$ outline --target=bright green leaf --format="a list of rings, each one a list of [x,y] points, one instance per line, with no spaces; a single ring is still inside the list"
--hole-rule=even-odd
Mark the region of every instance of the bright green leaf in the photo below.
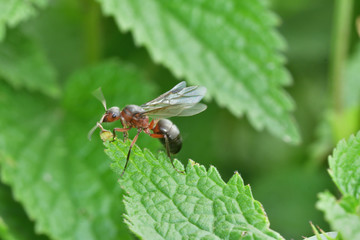
[[[360,132],[355,136],[351,136],[347,141],[343,140],[339,142],[333,153],[333,155],[329,157],[330,174],[333,180],[343,195],[350,195],[358,199],[360,198]]]
[[[246,1],[230,0],[225,2],[221,1],[207,1],[201,0],[191,1],[119,0],[98,0],[101,4],[105,14],[113,16],[121,29],[125,31],[132,30],[136,43],[146,46],[154,60],[165,65],[179,78],[184,77],[192,84],[207,86],[209,97],[213,97],[220,106],[227,107],[235,116],[242,116],[245,112],[253,126],[259,130],[265,127],[272,133],[287,142],[297,143],[301,140],[295,123],[289,113],[294,108],[291,98],[283,91],[281,87],[291,82],[289,74],[284,67],[284,57],[278,52],[284,49],[283,40],[273,28],[277,23],[277,17],[269,11],[265,1],[260,0],[252,1]]]
[[[360,216],[359,212],[360,206],[360,131],[356,136],[352,135],[347,141],[341,140],[336,147],[333,153],[329,158],[329,165],[330,167],[329,172],[333,180],[343,195],[340,201],[337,201],[335,197],[328,192],[321,193],[319,196],[319,200],[316,206],[325,213],[325,217],[333,229],[341,233],[342,237],[347,240],[360,239]]]
[[[333,195],[328,192],[324,192],[319,195],[319,201],[316,206],[325,213],[325,217],[330,224],[332,229],[336,230],[341,233],[343,239],[348,240],[360,239],[360,215],[355,213],[346,211],[346,209],[342,206],[352,204],[348,202],[350,198],[346,198],[342,199],[340,204]],[[357,206],[359,209],[359,200]]]
[[[25,88],[31,91],[40,91],[46,95],[54,97],[59,96],[60,90],[57,82],[55,70],[46,57],[42,49],[31,39],[19,31],[11,31],[5,41],[0,43],[0,77],[2,78],[16,88]]]
[[[35,221],[36,232],[47,234],[51,239],[132,239],[122,218],[124,207],[122,203],[122,191],[116,182],[116,176],[110,170],[99,141],[96,137],[90,143],[87,138],[87,133],[105,111],[100,102],[90,94],[93,90],[102,85],[105,96],[109,95],[108,104],[122,104],[135,98],[142,103],[156,96],[153,92],[153,88],[145,82],[141,81],[141,77],[134,68],[122,65],[115,61],[110,61],[78,72],[71,77],[65,87],[63,105],[40,94],[36,95],[23,90],[17,91],[0,81],[0,116],[0,125],[3,129],[0,133],[0,148],[1,180],[11,186],[15,199],[20,202],[31,219]],[[132,96],[135,90],[143,95]]]
[[[254,199],[249,186],[245,186],[241,177],[237,172],[226,184],[221,178],[217,170],[212,166],[207,172],[204,167],[190,161],[184,174],[178,173],[172,166],[167,156],[162,152],[156,157],[148,150],[142,151],[135,145],[132,152],[129,165],[124,175],[120,180],[121,185],[127,193],[125,201],[127,223],[132,231],[143,239],[242,239],[283,239],[280,235],[269,228],[269,223],[265,213],[260,203]],[[130,142],[125,143],[121,140],[111,143],[106,143],[106,152],[112,160],[112,169],[118,173],[122,172]],[[175,161],[177,168],[182,170],[183,166],[179,162]]]
[[[47,0],[26,0],[28,1],[20,0],[0,0],[1,11],[0,12],[0,41],[5,38],[6,27],[13,27],[21,22],[26,20],[36,15],[39,8],[44,8],[47,4]]]

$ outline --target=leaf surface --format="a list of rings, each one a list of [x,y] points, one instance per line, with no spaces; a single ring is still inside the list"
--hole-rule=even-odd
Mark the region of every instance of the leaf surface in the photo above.
[[[349,139],[340,141],[337,145],[333,153],[329,158],[329,165],[330,167],[329,172],[333,180],[339,189],[343,196],[339,201],[330,193],[326,192],[319,194],[319,200],[317,203],[317,207],[325,213],[325,217],[333,229],[341,233],[344,239],[360,239],[360,217],[359,213],[360,205],[360,196],[359,192],[360,188],[360,132],[358,132],[356,136],[352,135]]]
[[[103,12],[107,15],[113,16],[120,28],[124,31],[132,31],[136,42],[146,47],[155,61],[163,64],[167,67],[179,78],[184,77],[193,85],[205,85],[208,90],[208,96],[215,99],[220,106],[228,108],[236,116],[242,116],[245,112],[253,126],[257,129],[267,128],[270,132],[287,142],[298,143],[301,139],[296,125],[289,113],[294,107],[291,98],[282,90],[282,86],[291,83],[290,75],[284,67],[284,56],[278,52],[284,49],[284,41],[274,29],[278,19],[267,8],[266,1],[258,0],[249,2],[233,0],[224,2],[220,0],[207,1],[199,0],[185,2],[173,0],[169,1],[111,0],[98,0],[102,6]]]
[[[4,232],[2,236],[0,232],[0,239],[6,239],[5,235],[7,234],[14,237],[14,239],[23,240],[33,239],[36,240],[44,240],[48,239],[43,236],[35,234],[34,230],[34,222],[30,221],[21,205],[13,199],[11,189],[7,186],[1,183],[0,184],[0,223],[3,219]]]
[[[5,80],[17,89],[25,88],[31,91],[40,91],[45,94],[52,97],[58,97],[60,94],[60,90],[57,82],[56,73],[54,68],[47,58],[42,48],[38,45],[29,37],[19,31],[10,31],[6,40],[0,43],[0,77]]]
[[[26,20],[36,15],[39,8],[44,8],[47,4],[47,0],[29,0],[25,1],[21,0],[0,0],[1,11],[0,12],[0,41],[4,39],[6,31],[6,27],[14,27],[21,22]]]
[[[127,193],[125,201],[127,223],[132,231],[143,239],[182,239],[186,238],[199,239],[283,239],[280,235],[269,228],[269,223],[265,213],[260,203],[254,199],[249,186],[245,186],[239,174],[235,173],[228,183],[224,182],[215,168],[211,166],[208,171],[202,166],[190,161],[187,167],[185,175],[177,172],[172,166],[167,156],[162,151],[156,158],[148,149],[142,151],[135,145],[129,165],[124,175],[120,180],[121,185]],[[119,174],[122,172],[130,142],[124,143],[121,139],[113,143],[106,143],[106,152],[112,160],[112,169]],[[175,163],[178,169],[183,169],[182,165],[176,159]]]
[[[6,224],[3,220],[1,216],[0,217],[0,238],[4,240],[16,240],[16,239],[9,230],[7,225]]]
[[[0,151],[1,179],[12,188],[14,198],[22,204],[30,218],[36,222],[35,228],[38,233],[43,233],[54,239],[132,239],[123,221],[122,214],[124,210],[122,202],[122,191],[116,183],[116,177],[109,169],[109,164],[98,141],[94,140],[89,142],[87,138],[87,133],[105,111],[102,106],[90,93],[95,89],[102,85],[106,96],[110,95],[108,104],[115,103],[121,104],[134,98],[131,89],[135,89],[143,95],[137,95],[137,100],[142,102],[151,99],[153,88],[143,81],[135,69],[121,64],[116,61],[110,61],[83,70],[76,73],[67,81],[61,104],[40,94],[29,93],[24,90],[16,91],[4,82],[0,82],[0,105],[5,107],[0,108],[0,125],[3,129],[0,134]],[[24,116],[29,116],[24,122]]]
[[[343,239],[347,240],[360,239],[360,218],[359,214],[354,211],[356,207],[351,210],[343,206],[346,205],[354,205],[354,199],[351,197],[342,199],[339,203],[336,199],[332,194],[328,192],[324,192],[319,195],[319,200],[316,206],[325,213],[325,217],[330,224],[332,229],[336,230],[342,234]],[[357,209],[359,209],[359,201],[357,201]]]
[[[329,172],[333,180],[343,195],[350,195],[358,199],[359,199],[360,195],[360,131],[356,136],[352,135],[347,141],[343,140],[339,142],[333,153],[329,158],[329,164],[330,168]]]

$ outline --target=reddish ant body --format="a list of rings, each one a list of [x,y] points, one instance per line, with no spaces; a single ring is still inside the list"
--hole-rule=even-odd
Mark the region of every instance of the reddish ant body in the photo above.
[[[123,132],[125,140],[127,137],[127,132],[132,128],[137,128],[138,130],[136,135],[130,145],[124,169],[121,176],[125,173],[133,145],[135,144],[139,135],[142,131],[154,138],[158,138],[166,148],[167,155],[168,155],[175,170],[182,173],[182,171],[177,170],[174,165],[170,154],[175,154],[180,151],[182,145],[182,141],[179,129],[169,120],[164,118],[176,116],[191,116],[200,113],[206,109],[206,105],[198,102],[205,96],[206,88],[202,86],[194,86],[186,87],[186,83],[183,81],[167,92],[161,95],[155,99],[140,106],[136,105],[128,105],[121,111],[119,107],[112,107],[107,109],[105,99],[100,89],[95,94],[97,98],[101,101],[106,111],[100,120],[93,129],[91,129],[88,136],[89,140],[97,127],[101,128],[102,131],[106,131],[101,124],[104,122],[113,122],[119,119],[122,124],[123,128],[113,128],[113,137],[115,138],[117,132]],[[149,116],[154,118],[150,123]]]

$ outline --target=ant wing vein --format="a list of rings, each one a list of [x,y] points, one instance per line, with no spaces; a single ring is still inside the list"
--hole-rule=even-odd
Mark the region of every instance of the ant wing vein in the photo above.
[[[183,81],[181,82],[175,86],[170,90],[168,92],[164,93],[158,97],[149,102],[145,104],[142,105],[148,105],[155,104],[168,96],[175,93],[180,91],[186,87],[186,83],[187,82]]]
[[[191,116],[200,113],[206,109],[206,105],[198,103],[204,96],[206,92],[206,88],[202,86],[192,86],[186,87],[186,82],[182,81],[169,91],[161,95],[153,100],[140,106],[146,111],[143,114],[157,118],[166,118],[174,116]]]
[[[205,110],[208,107],[204,104],[200,103],[195,103],[197,104],[179,104],[173,105],[159,106],[150,110],[144,110],[147,112],[143,113],[148,116],[150,116],[154,118],[167,118],[177,116],[190,116],[195,115]]]
[[[149,109],[153,108],[157,108],[161,106],[173,105],[182,104],[195,104],[199,102],[204,96],[206,92],[206,88],[202,86],[191,86],[186,88],[178,89],[180,88],[175,89],[175,91],[170,90],[170,91],[164,94],[149,102],[142,105],[140,106],[146,111],[149,107]]]

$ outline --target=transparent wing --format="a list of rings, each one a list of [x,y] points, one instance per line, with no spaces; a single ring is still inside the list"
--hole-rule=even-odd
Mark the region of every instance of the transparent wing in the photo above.
[[[186,82],[184,81],[182,81],[167,92],[163,94],[149,102],[146,103],[141,106],[142,107],[149,105],[154,105],[159,102],[163,99],[167,99],[165,98],[170,95],[175,94],[180,91],[186,87]]]
[[[200,103],[195,103],[197,104],[185,104],[169,105],[165,107],[163,107],[155,108],[144,113],[144,114],[154,118],[168,118],[176,116],[190,116],[195,115],[205,110],[208,107],[204,104]]]
[[[146,109],[150,109],[154,107],[155,105],[157,109],[160,106],[174,105],[187,103],[188,104],[194,104],[199,102],[204,96],[206,92],[206,88],[202,86],[194,86],[186,87],[185,88],[186,84],[185,82],[181,82],[172,89],[156,98],[153,100],[142,105],[140,106],[146,110]]]
[[[186,82],[183,81],[167,92],[161,95],[153,100],[140,106],[145,110],[144,114],[154,117],[163,118],[175,116],[189,116],[197,114],[206,109],[206,105],[197,103],[204,97],[206,92],[206,88],[202,86],[194,86],[186,87]]]
[[[194,105],[190,108],[187,108],[182,111],[178,116],[190,116],[195,115],[207,109],[207,105],[200,103],[198,103]]]
[[[105,98],[101,89],[101,87],[99,87],[99,88],[95,90],[92,92],[93,96],[94,96],[101,102],[105,109],[106,111],[107,109],[106,102]]]

